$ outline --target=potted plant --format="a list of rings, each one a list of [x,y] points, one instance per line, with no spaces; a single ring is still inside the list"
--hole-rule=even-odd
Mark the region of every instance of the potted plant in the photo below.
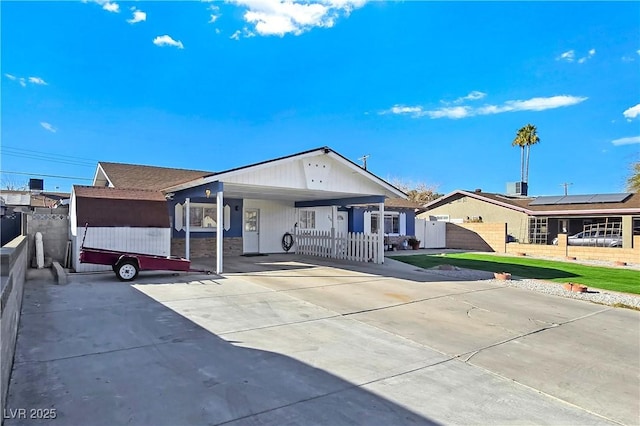
[[[412,247],[413,250],[418,250],[421,242],[414,237],[412,237],[407,240],[408,244]]]
[[[494,272],[494,278],[498,280],[511,280],[511,273],[505,272]]]

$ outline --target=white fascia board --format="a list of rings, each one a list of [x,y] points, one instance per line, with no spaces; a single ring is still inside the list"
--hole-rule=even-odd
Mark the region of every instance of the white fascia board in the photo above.
[[[98,162],[96,170],[92,184],[92,186],[96,186],[96,184],[99,173],[101,173],[105,178],[109,184],[109,187],[113,188],[114,186],[106,173],[99,162]]]

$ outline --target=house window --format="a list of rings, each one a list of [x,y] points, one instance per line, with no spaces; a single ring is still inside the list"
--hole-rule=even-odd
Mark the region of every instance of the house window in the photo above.
[[[384,218],[384,234],[400,234],[400,226],[399,213],[391,213],[385,213]],[[372,213],[371,218],[371,233],[376,234],[379,228],[379,214]]]
[[[315,210],[301,210],[299,213],[299,227],[302,229],[315,229],[316,225],[315,218]]]
[[[191,231],[210,232],[215,232],[217,227],[217,208],[216,204],[209,204],[191,203],[189,213],[189,223]],[[186,210],[183,215],[183,227],[186,228]]]

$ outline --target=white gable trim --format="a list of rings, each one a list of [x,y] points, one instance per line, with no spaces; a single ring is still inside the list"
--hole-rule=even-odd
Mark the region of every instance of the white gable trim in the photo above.
[[[101,174],[107,181],[109,185],[108,186],[112,188],[115,187],[102,167],[100,163],[98,163],[94,177],[92,185],[95,186],[98,179],[99,174]]]
[[[224,182],[225,180],[242,174],[255,172],[263,169],[280,165],[306,158],[315,157],[322,155],[326,155],[345,166],[397,196],[401,198],[407,198],[406,194],[382,179],[365,170],[328,148],[321,148],[315,150],[270,161],[268,161],[235,169],[225,172],[218,173],[208,177],[200,178],[178,185],[162,190],[165,192],[174,192],[193,187],[218,181]]]

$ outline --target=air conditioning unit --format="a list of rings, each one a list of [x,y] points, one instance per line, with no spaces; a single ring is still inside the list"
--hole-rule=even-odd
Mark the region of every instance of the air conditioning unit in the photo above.
[[[507,184],[507,195],[527,196],[528,194],[528,183],[526,182],[510,182],[508,183]]]
[[[43,191],[44,187],[44,183],[43,179],[29,179],[29,190],[32,191]]]

